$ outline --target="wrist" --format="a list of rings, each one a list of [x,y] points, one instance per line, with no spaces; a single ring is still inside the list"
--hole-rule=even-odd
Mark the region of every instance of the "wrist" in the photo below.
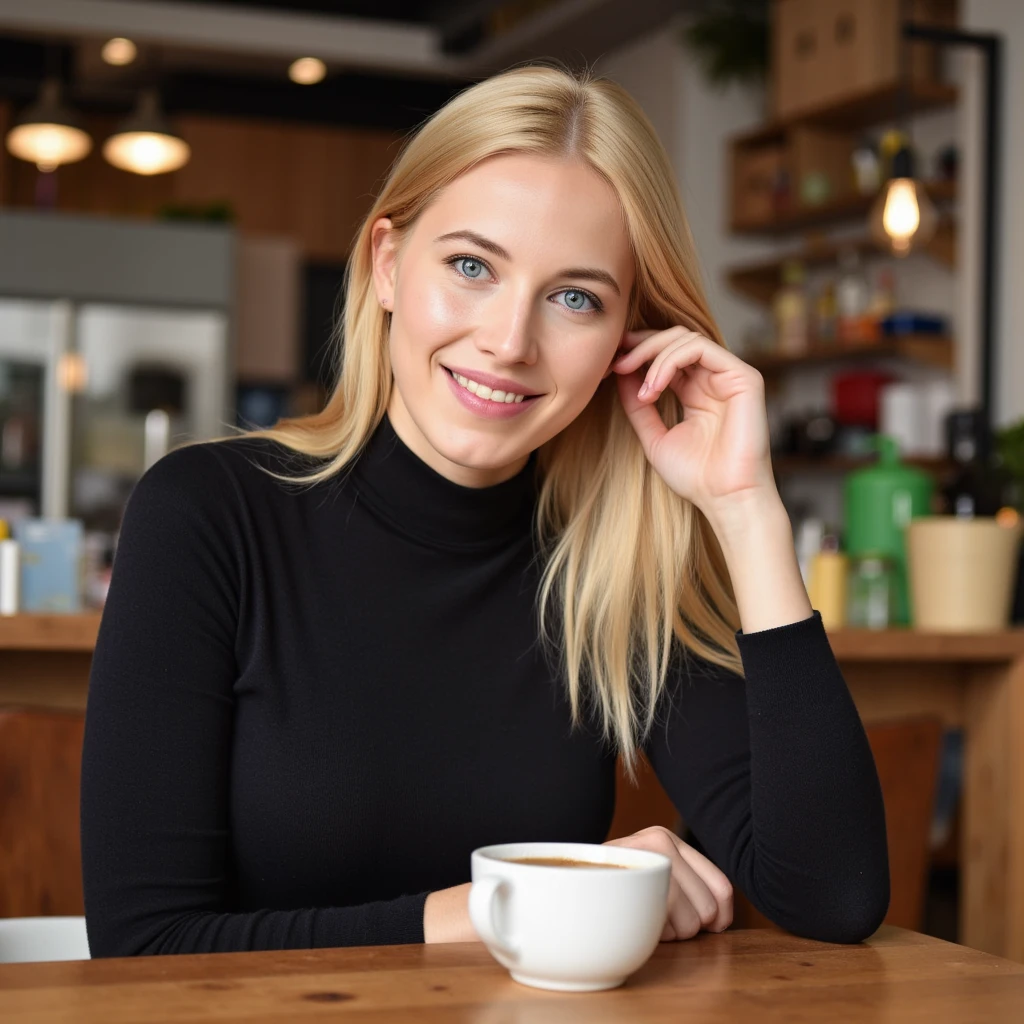
[[[428,895],[424,905],[424,943],[467,942],[477,941],[478,937],[470,921],[468,909],[468,899],[471,883],[464,884],[433,892]]]
[[[764,538],[765,534],[782,534],[792,543],[792,529],[788,514],[777,490],[773,487],[749,490],[722,500],[706,510],[704,514],[723,548],[743,545],[749,542],[756,543],[755,538]]]

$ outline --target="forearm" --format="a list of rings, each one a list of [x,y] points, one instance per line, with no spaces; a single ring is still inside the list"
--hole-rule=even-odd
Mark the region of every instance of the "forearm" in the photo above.
[[[752,633],[798,622],[811,617],[812,610],[798,565],[789,517],[776,491],[733,500],[707,517],[720,543],[728,568],[737,602],[743,633]]]
[[[425,943],[464,942],[477,941],[478,937],[470,922],[468,910],[468,899],[471,882],[446,889],[433,892],[428,895],[424,908],[423,930]]]

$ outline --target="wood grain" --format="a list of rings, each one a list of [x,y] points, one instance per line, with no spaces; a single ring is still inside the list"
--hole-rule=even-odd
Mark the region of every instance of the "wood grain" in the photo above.
[[[79,831],[79,796],[84,716],[49,712],[0,712],[0,917],[83,914],[83,904]]]
[[[101,617],[99,611],[79,614],[20,614],[12,616],[0,616],[0,651],[81,651],[90,652],[94,649]]]
[[[954,1021],[1017,1022],[1024,999],[1024,966],[912,933],[884,927],[869,943],[852,947],[821,944],[773,931],[737,931],[660,945],[651,959],[622,989],[586,995],[552,993],[517,985],[480,944],[465,944],[154,957],[136,959],[0,966],[0,1009],[6,1024],[54,1024],[72,1019],[83,1024],[187,1021],[249,1022],[333,1019],[352,1021],[471,1021],[475,1024],[557,1024],[579,1022],[728,1022],[891,1021],[942,1024]]]

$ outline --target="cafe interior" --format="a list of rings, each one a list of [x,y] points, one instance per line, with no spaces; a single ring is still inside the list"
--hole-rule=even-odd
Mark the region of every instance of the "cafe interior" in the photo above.
[[[0,973],[0,1019],[51,1020],[73,1005],[98,1021],[133,982],[141,1019],[269,1019],[361,1007],[386,1019],[553,1020],[556,1009],[516,994],[486,951],[376,961],[365,948],[303,960],[183,957],[179,975],[87,962],[79,840],[80,767],[91,659],[114,566],[123,511],[137,480],[176,446],[321,410],[333,386],[344,273],[355,231],[408,134],[466,86],[530,59],[589,66],[628,89],[654,126],[672,160],[712,309],[728,347],[763,375],[776,483],[790,517],[801,574],[866,728],[884,796],[892,900],[869,967],[834,959],[835,1005],[798,974],[838,949],[784,935],[737,890],[732,929],[679,944],[681,960],[653,960],[623,988],[620,1019],[659,1020],[657,1000],[671,994],[712,1014],[754,998],[767,1019],[854,1019],[858,997],[887,1020],[946,991],[932,1019],[1024,1020],[1024,288],[1024,118],[1024,3],[1008,0],[319,0],[0,0]],[[685,838],[687,826],[645,763],[634,782],[620,771],[611,839],[657,824]],[[563,995],[559,1019],[607,1019]],[[285,987],[305,972],[315,990],[286,1004]],[[969,1018],[971,999],[992,1010]]]

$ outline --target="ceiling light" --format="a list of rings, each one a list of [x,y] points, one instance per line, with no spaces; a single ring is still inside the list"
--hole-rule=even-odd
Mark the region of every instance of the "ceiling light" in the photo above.
[[[116,37],[108,40],[103,46],[101,52],[102,59],[108,64],[116,66],[125,66],[130,64],[137,58],[137,47],[131,40],[123,37]]]
[[[51,79],[43,83],[38,101],[27,109],[8,133],[6,139],[6,147],[15,157],[36,164],[40,171],[49,172],[64,164],[75,162],[84,158],[92,149],[92,139],[82,127],[75,113],[61,102],[59,80]]]
[[[892,175],[874,204],[870,217],[871,232],[877,243],[899,257],[907,256],[913,248],[928,242],[936,230],[938,218],[935,207],[920,184],[914,179],[912,155],[908,147],[904,146],[893,156]]]
[[[289,78],[297,84],[308,85],[316,84],[325,78],[327,71],[325,63],[320,59],[313,57],[304,57],[296,60],[289,66]]]
[[[174,131],[161,112],[157,94],[153,89],[141,92],[135,111],[103,145],[103,154],[109,163],[121,169],[137,174],[152,175],[170,172],[178,169],[188,162],[191,151],[184,139]]]

